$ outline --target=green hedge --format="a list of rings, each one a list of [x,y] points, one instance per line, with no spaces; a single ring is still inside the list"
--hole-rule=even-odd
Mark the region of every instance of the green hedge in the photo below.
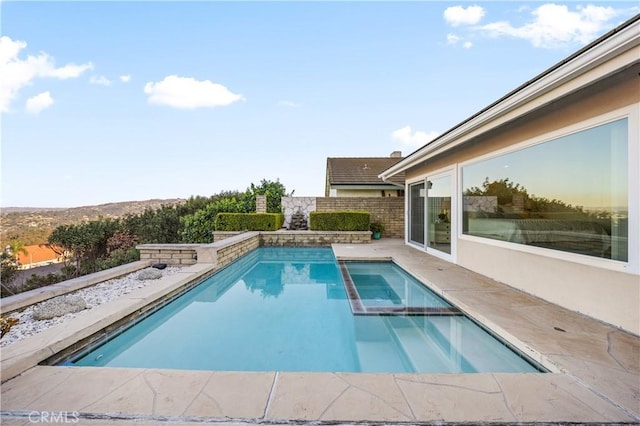
[[[370,213],[361,211],[336,211],[334,212],[310,212],[310,229],[320,231],[369,231]]]
[[[215,218],[215,230],[220,231],[274,231],[280,229],[284,221],[284,215],[280,213],[218,213]]]

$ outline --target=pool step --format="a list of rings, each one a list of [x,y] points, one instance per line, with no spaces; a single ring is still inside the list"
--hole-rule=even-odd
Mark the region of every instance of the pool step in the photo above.
[[[343,261],[339,261],[339,268],[342,276],[352,313],[355,315],[395,315],[404,316],[408,315],[435,316],[453,316],[463,315],[461,311],[455,307],[436,307],[395,305],[390,301],[388,306],[365,306],[348,270],[346,263]]]
[[[416,372],[426,373],[450,371],[451,365],[450,360],[446,357],[441,348],[425,335],[423,330],[417,326],[410,318],[406,318],[406,326],[399,326],[397,318],[394,325],[389,323],[387,325],[389,331],[403,350],[406,357],[413,367]]]

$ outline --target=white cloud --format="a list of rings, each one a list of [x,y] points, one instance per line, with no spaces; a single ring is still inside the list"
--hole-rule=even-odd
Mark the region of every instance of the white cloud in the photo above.
[[[19,40],[13,40],[7,36],[1,36],[0,41],[0,83],[0,112],[7,112],[12,101],[16,98],[23,87],[31,84],[35,78],[55,78],[62,79],[75,78],[94,67],[91,62],[79,65],[71,64],[56,68],[53,59],[43,51],[36,56],[29,55],[24,59],[19,58],[20,51],[27,47],[27,43]]]
[[[25,108],[27,112],[33,114],[37,114],[52,105],[54,101],[49,91],[47,91],[32,97],[27,100]]]
[[[93,63],[81,64],[82,65],[69,64],[59,68],[55,68],[52,61],[46,64],[42,71],[41,76],[46,77],[52,77],[62,79],[76,78],[86,71],[93,69]]]
[[[122,75],[121,74],[120,79],[123,83],[127,83],[130,82],[131,78],[131,75],[125,74],[127,75]]]
[[[90,79],[90,83],[92,84],[105,86],[109,86],[111,85],[111,81],[107,78],[104,76],[92,76]]]
[[[481,26],[480,29],[486,32],[491,36],[496,37],[508,36],[528,40],[536,47],[547,48],[555,48],[576,43],[585,44],[591,41],[611,27],[611,20],[624,12],[610,7],[588,5],[588,6],[577,6],[573,12],[566,5],[544,4],[532,10],[533,20],[521,26],[514,26],[506,21],[496,22]]]
[[[182,109],[192,109],[202,107],[208,107],[225,106],[241,100],[246,100],[242,95],[233,93],[224,86],[207,80],[203,81],[199,81],[192,78],[172,75],[165,77],[161,82],[148,82],[144,88],[144,92],[149,95],[148,102],[152,104],[165,105]]]
[[[446,37],[447,42],[445,42],[449,45],[455,46],[462,42],[462,48],[468,49],[472,47],[473,43],[470,41],[466,41],[461,37],[455,34],[451,33],[449,33]]]
[[[447,44],[454,45],[456,45],[462,38],[459,36],[455,34],[450,33],[446,35],[447,43]]]
[[[436,138],[441,133],[434,131],[427,132],[419,131],[412,132],[412,127],[408,125],[404,127],[394,131],[391,134],[392,139],[400,142],[410,147],[417,148],[421,146],[426,144]]]
[[[297,108],[301,107],[302,105],[298,103],[292,101],[286,100],[281,100],[283,101],[279,101],[277,105],[282,107]]]
[[[475,5],[467,7],[457,6],[453,6],[446,9],[445,10],[443,15],[446,22],[455,27],[461,25],[473,25],[478,23],[485,14],[485,10],[480,6]]]

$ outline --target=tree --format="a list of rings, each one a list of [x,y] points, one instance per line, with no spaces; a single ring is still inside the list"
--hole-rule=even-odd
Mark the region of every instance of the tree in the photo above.
[[[136,215],[128,215],[123,221],[123,228],[131,234],[136,236],[140,243],[176,243],[180,242],[180,232],[182,228],[180,217],[180,207],[172,205],[164,205],[157,209],[146,209],[142,214]]]
[[[488,176],[482,184],[482,188],[474,187],[467,189],[464,193],[465,196],[496,196],[498,203],[498,209],[495,214],[503,215],[505,206],[513,204],[514,196],[518,196],[522,197],[524,204],[524,211],[516,213],[522,216],[536,218],[546,218],[552,213],[556,219],[561,215],[564,219],[572,218],[577,219],[592,218],[590,214],[584,211],[582,206],[574,206],[557,199],[550,199],[529,194],[527,190],[519,184],[512,182],[508,178],[497,180],[490,182]]]
[[[17,257],[18,254],[21,253],[25,255],[28,255],[28,251],[22,241],[15,239],[13,239],[8,241],[7,246],[10,250],[10,254],[12,254]]]
[[[59,254],[69,253],[76,269],[76,275],[82,275],[98,271],[99,270],[98,261],[108,255],[107,242],[119,228],[119,221],[108,220],[103,220],[93,221],[78,225],[62,225],[55,229],[49,237],[47,245]]]
[[[267,212],[274,213],[281,213],[281,198],[292,194],[287,194],[285,186],[277,180],[275,182],[263,179],[258,186],[252,183],[243,193],[235,191],[224,191],[208,198],[209,202],[205,207],[186,215],[181,218],[182,229],[181,234],[181,241],[187,243],[212,243],[215,217],[218,213],[226,212],[237,213],[248,213],[255,212],[257,195],[267,195]],[[201,197],[192,197],[186,204],[192,206],[200,204],[207,198]]]
[[[8,250],[3,250],[0,254],[0,281],[2,290],[1,292],[3,297],[17,293],[9,285],[14,281],[17,275],[19,268],[19,264],[16,258],[13,254],[9,253]]]
[[[183,225],[182,236],[182,241],[188,243],[209,243],[213,241],[214,221],[217,214],[222,212],[241,213],[247,213],[251,211],[248,208],[247,198],[243,196],[239,199],[235,197],[223,198],[211,203],[204,208],[191,215],[185,216],[182,220]]]
[[[498,205],[502,205],[511,203],[514,195],[522,195],[526,198],[529,196],[526,189],[519,184],[515,184],[512,182],[508,178],[497,180],[490,182],[487,176],[482,184],[482,188],[474,187],[467,189],[464,194],[468,196],[497,196]]]
[[[259,186],[252,183],[251,184],[247,191],[252,197],[252,206],[250,207],[250,211],[255,211],[255,201],[256,195],[267,195],[267,213],[282,213],[281,198],[285,196],[291,196],[295,191],[288,194],[284,185],[278,179],[274,182],[266,179],[262,179]]]

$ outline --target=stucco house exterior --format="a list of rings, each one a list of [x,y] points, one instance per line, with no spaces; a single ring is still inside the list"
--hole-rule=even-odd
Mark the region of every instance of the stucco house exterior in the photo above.
[[[404,174],[400,173],[385,181],[377,177],[380,173],[402,159],[402,153],[394,150],[389,157],[328,157],[326,165],[326,174],[325,197],[395,197],[404,195]]]
[[[640,334],[640,34],[640,15],[637,15],[467,119],[380,173],[379,177],[386,181],[404,172],[406,177],[405,243],[551,302],[582,313],[636,334]]]

